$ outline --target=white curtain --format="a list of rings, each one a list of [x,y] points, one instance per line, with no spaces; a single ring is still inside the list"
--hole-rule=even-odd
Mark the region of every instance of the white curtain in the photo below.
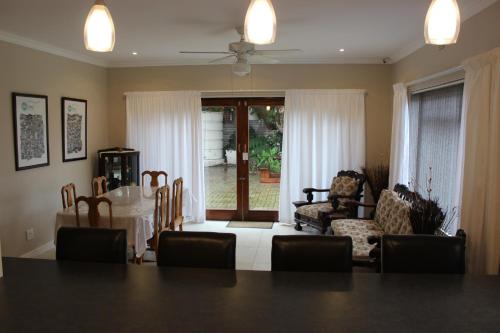
[[[280,222],[289,223],[293,221],[295,209],[291,202],[305,199],[305,195],[301,190],[306,187],[329,188],[333,177],[341,170],[360,170],[365,164],[365,107],[363,90],[286,90],[282,160],[282,172],[280,190]]]
[[[389,188],[393,188],[398,183],[408,185],[410,179],[409,178],[409,108],[407,87],[402,83],[398,83],[393,86],[394,93],[393,102],[393,114],[392,127],[391,148],[390,165]]]
[[[500,47],[487,53],[468,60],[464,63],[465,73],[464,104],[466,121],[465,150],[462,195],[462,207],[461,226],[467,234],[469,259],[468,264],[469,272],[481,274],[498,274],[500,263],[500,180],[499,176],[500,164]]]
[[[175,178],[182,177],[184,181],[184,216],[191,217],[194,221],[201,222],[205,220],[204,185],[204,178],[202,148],[201,97],[200,92],[184,91],[176,92],[135,92],[126,94],[127,130],[127,146],[140,151],[140,170],[165,170],[168,175],[168,181],[170,185]]]

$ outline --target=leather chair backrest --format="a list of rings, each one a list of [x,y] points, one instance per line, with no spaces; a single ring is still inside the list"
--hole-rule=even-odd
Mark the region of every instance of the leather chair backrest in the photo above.
[[[285,236],[274,236],[272,242],[272,271],[293,271],[316,272],[352,272],[352,239],[349,237],[327,236],[311,235],[312,236],[294,235],[289,235]]]
[[[457,274],[465,274],[465,239],[461,237],[454,237],[427,235],[384,235],[382,238],[381,253],[382,261],[382,272],[387,273],[423,273],[436,274],[440,273]]]
[[[236,235],[229,233],[199,232],[182,232],[164,231],[159,235],[159,240],[157,262],[158,266],[204,268],[229,269],[234,270],[235,266]]]
[[[56,260],[63,260],[109,263],[127,264],[127,230],[94,228],[71,228],[61,227],[57,233]]]

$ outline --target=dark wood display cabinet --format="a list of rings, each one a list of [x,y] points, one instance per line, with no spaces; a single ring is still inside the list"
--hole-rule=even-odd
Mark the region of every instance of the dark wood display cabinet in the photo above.
[[[113,148],[98,150],[99,170],[99,176],[104,176],[107,178],[108,188],[108,192],[121,186],[129,186],[140,185],[139,168],[139,160],[140,152],[132,149],[115,147]]]

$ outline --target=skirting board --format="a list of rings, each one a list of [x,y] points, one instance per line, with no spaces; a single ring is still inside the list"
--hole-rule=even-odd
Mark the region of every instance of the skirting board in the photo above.
[[[48,242],[35,249],[20,256],[22,258],[35,258],[47,251],[55,247],[54,242],[53,240],[52,240]]]

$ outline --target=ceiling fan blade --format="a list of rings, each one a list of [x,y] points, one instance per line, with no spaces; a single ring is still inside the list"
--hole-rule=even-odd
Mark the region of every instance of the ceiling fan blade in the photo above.
[[[251,54],[248,59],[251,64],[275,64],[279,63],[279,61],[270,57],[264,55],[256,54]]]
[[[232,54],[230,55],[234,54],[232,52],[224,51],[216,52],[206,51],[181,51],[178,53],[185,54]]]
[[[233,54],[223,57],[215,59],[210,61],[209,63],[216,63],[221,62],[227,59],[229,59],[233,57],[236,57],[236,55]]]
[[[263,55],[277,53],[275,54],[284,53],[290,52],[288,53],[297,52],[302,52],[302,50],[300,49],[278,49],[274,50],[255,50],[252,54]]]

